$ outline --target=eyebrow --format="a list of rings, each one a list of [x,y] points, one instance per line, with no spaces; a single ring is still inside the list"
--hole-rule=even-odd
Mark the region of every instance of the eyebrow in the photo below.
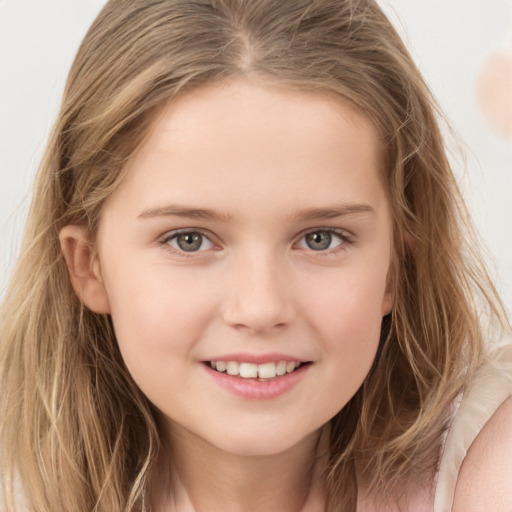
[[[198,208],[194,208],[172,204],[164,206],[148,208],[141,212],[138,216],[139,219],[145,219],[159,217],[169,217],[173,216],[224,223],[231,221],[233,216],[225,212],[208,209]],[[367,214],[376,215],[374,208],[367,204],[353,204],[347,203],[335,206],[320,208],[310,208],[301,210],[291,217],[294,220],[303,221],[326,220],[351,215],[369,213]]]
[[[159,217],[168,217],[173,216],[190,218],[200,220],[206,220],[220,222],[227,222],[232,219],[232,216],[224,212],[207,209],[185,207],[187,206],[171,205],[149,208],[144,210],[138,216],[139,219],[145,219]]]
[[[366,214],[376,215],[375,209],[371,206],[367,204],[352,203],[345,203],[340,205],[331,207],[321,208],[310,208],[302,210],[292,217],[302,221],[321,220],[326,220],[351,215],[368,213]]]

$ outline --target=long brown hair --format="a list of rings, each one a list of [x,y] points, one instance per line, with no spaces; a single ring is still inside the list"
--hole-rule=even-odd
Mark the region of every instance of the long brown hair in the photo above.
[[[158,108],[178,94],[203,85],[251,76],[307,91],[329,91],[338,94],[377,126],[384,149],[384,181],[393,211],[395,240],[392,276],[395,299],[392,313],[384,319],[379,353],[363,386],[333,421],[327,481],[330,510],[352,510],[356,505],[355,469],[374,493],[391,497],[405,481],[423,478],[434,471],[448,406],[467,383],[483,356],[482,331],[479,312],[499,317],[501,307],[473,245],[470,226],[444,150],[433,99],[398,35],[373,0],[110,0],[98,16],[83,41],[70,72],[60,112],[40,168],[21,255],[2,309],[0,332],[1,410],[0,465],[7,510],[14,511],[14,481],[19,481],[29,509],[39,512],[94,510],[98,512],[137,511],[143,508],[145,481],[161,448],[156,412],[133,382],[119,354],[110,319],[83,308],[72,289],[59,244],[59,229],[68,224],[84,224],[94,240],[104,202],[123,179],[124,163],[141,143]]]

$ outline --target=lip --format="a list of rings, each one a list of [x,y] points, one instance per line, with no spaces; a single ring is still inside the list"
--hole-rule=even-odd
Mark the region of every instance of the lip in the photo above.
[[[253,354],[237,353],[233,353],[231,354],[226,354],[220,355],[210,358],[206,358],[201,362],[207,363],[211,361],[232,361],[240,363],[244,362],[256,364],[262,364],[270,362],[276,363],[280,361],[295,362],[304,363],[309,361],[307,360],[281,353]]]
[[[264,381],[242,378],[237,376],[233,376],[215,371],[207,364],[201,364],[207,374],[217,385],[239,397],[248,400],[271,400],[283,395],[300,383],[312,365],[308,364],[300,367],[291,373],[268,380]],[[262,359],[257,356],[250,360],[245,357],[238,359],[226,359],[231,361],[254,362],[259,359],[261,365],[265,362],[284,360],[301,362],[295,358],[288,358],[282,357],[276,360]],[[219,357],[213,360],[226,360]]]

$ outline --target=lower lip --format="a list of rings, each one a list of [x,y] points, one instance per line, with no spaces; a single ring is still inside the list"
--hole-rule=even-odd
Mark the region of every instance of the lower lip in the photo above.
[[[298,368],[291,373],[268,380],[264,381],[259,381],[255,379],[247,379],[230,375],[225,373],[221,373],[214,370],[205,364],[203,365],[209,376],[221,387],[244,399],[251,400],[268,400],[276,398],[284,394],[289,391],[300,382],[312,364],[304,365]]]

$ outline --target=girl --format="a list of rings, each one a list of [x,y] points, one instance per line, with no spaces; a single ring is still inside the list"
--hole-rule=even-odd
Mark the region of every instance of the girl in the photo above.
[[[61,111],[41,167],[21,257],[1,312],[1,473],[6,511],[278,511],[461,510],[510,510],[512,469],[510,349],[488,356],[489,325],[507,330],[502,309],[479,259],[439,133],[433,100],[397,34],[372,0],[200,0],[110,0],[91,27],[71,69]]]

